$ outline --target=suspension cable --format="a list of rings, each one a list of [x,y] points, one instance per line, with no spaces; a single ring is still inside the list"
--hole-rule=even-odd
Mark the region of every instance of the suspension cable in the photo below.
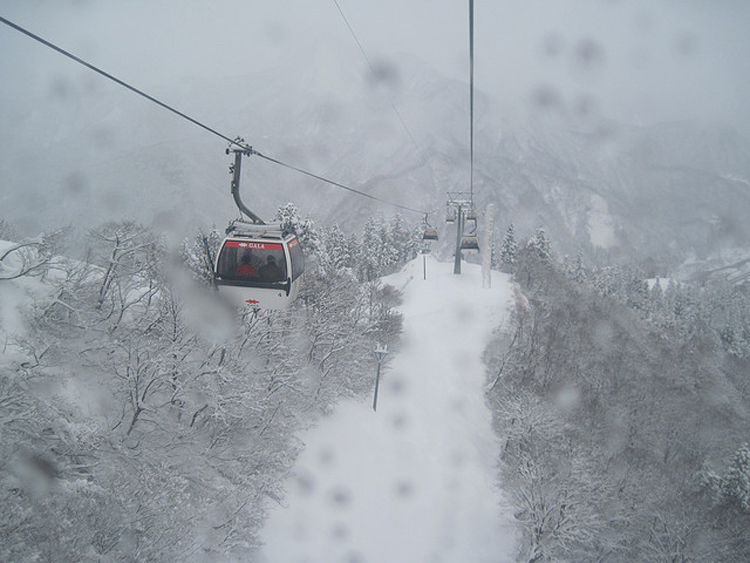
[[[262,154],[240,140],[227,136],[150,95],[105,71],[65,50],[1,16],[0,21],[12,28],[63,55],[135,93],[205,130],[234,145],[240,147],[248,155],[252,154],[276,164],[364,197],[390,205],[397,208],[421,214],[425,214],[425,211],[399,204],[347,186]]]
[[[208,126],[151,96],[88,62],[57,46],[39,36],[0,16],[0,21],[63,55],[109,79],[156,104],[206,130],[233,144],[238,144],[236,141],[222,134]]]
[[[469,50],[470,58],[470,201],[473,206],[473,190],[474,168],[474,4],[473,0],[469,0],[469,40],[470,46]]]
[[[324,182],[367,198],[387,204],[397,208],[417,213],[424,214],[425,211],[399,204],[350,187],[331,180],[286,163],[252,150],[253,154],[268,161]]]
[[[373,77],[377,79],[377,73],[373,65],[365,51],[363,46],[355,33],[353,28],[344,13],[338,1],[334,0],[333,1],[359,49],[368,65]],[[395,113],[402,126],[420,155],[422,155],[422,150],[412,134],[396,105],[392,98],[386,94]]]

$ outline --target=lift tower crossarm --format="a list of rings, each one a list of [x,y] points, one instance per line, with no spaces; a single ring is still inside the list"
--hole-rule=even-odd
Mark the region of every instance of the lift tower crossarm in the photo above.
[[[464,230],[465,222],[465,214],[467,210],[473,210],[473,202],[471,193],[461,192],[447,192],[448,198],[447,206],[456,210],[456,244],[454,256],[454,274],[461,275],[461,261],[462,255],[461,242]]]

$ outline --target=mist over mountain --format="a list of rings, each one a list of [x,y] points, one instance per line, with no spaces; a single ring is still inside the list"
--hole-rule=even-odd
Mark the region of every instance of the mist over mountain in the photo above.
[[[533,122],[510,114],[486,93],[476,93],[474,193],[480,214],[490,202],[497,205],[496,240],[511,221],[522,239],[544,226],[560,254],[581,251],[592,260],[648,264],[657,276],[689,259],[703,260],[723,256],[739,259],[750,238],[750,193],[750,143],[730,126],[685,121],[644,127],[604,121],[590,114],[563,115],[546,96],[530,99],[536,110]],[[432,212],[431,223],[442,223],[446,192],[469,189],[469,121],[467,84],[445,78],[421,60],[405,55],[395,63],[375,63],[373,72],[357,59],[335,66],[314,50],[288,65],[217,82],[189,78],[150,93],[227,136],[240,135],[261,153],[387,200]],[[228,158],[223,141],[129,92],[80,71],[57,80],[30,113],[10,115],[0,160],[4,182],[3,215],[27,235],[67,225],[83,229],[106,220],[132,218],[181,238],[201,227],[222,226],[237,214],[229,192]],[[391,214],[397,209],[349,193],[256,157],[243,160],[242,199],[268,220],[279,206],[291,201],[321,224],[339,223],[344,229],[355,229],[372,213]],[[450,236],[443,236],[442,253],[450,252]],[[416,225],[421,216],[405,213]]]

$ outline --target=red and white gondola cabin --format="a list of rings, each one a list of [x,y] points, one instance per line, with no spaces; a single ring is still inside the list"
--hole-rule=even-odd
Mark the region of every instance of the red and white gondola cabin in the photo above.
[[[214,277],[215,283],[220,295],[227,296],[236,306],[255,306],[266,309],[287,309],[297,297],[301,277],[304,271],[304,256],[297,237],[292,233],[281,231],[278,226],[260,225],[245,225],[243,229],[234,228],[224,240],[216,259]]]

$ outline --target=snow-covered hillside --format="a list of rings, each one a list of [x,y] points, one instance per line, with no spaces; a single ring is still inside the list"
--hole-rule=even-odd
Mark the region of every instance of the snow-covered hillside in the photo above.
[[[211,310],[220,306],[213,293],[195,288],[166,265],[164,250],[143,229],[128,222],[98,233],[87,262],[59,258],[39,242],[5,256],[0,264],[0,402],[5,410],[0,453],[0,500],[5,507],[0,530],[6,537],[0,551],[2,560],[102,558],[106,551],[113,559],[211,561],[257,560],[261,527],[273,502],[291,505],[291,511],[276,511],[266,529],[268,561],[286,561],[314,551],[326,562],[338,548],[343,558],[357,552],[371,560],[412,561],[435,555],[447,561],[510,559],[515,549],[515,528],[497,485],[499,452],[485,400],[483,351],[494,329],[504,322],[510,291],[508,277],[498,274],[493,289],[482,289],[478,266],[466,264],[463,276],[453,276],[451,265],[429,258],[426,281],[420,256],[384,283],[358,280],[350,269],[315,265],[321,258],[311,259],[304,294],[291,311],[222,315],[222,334],[206,334]],[[377,413],[370,410],[375,346],[391,345],[391,357],[384,368]],[[298,502],[312,499],[310,520],[299,522]],[[300,451],[304,452],[294,472],[288,498],[281,490]],[[309,543],[288,541],[301,527]],[[61,512],[76,519],[56,517]]]
[[[515,534],[510,513],[497,486],[497,446],[484,396],[486,372],[480,357],[494,329],[504,321],[512,289],[507,277],[495,272],[492,288],[482,289],[480,267],[466,263],[461,277],[452,274],[452,264],[427,259],[427,280],[423,279],[423,259],[418,258],[384,281],[403,290],[404,344],[384,369],[376,413],[370,401],[352,400],[339,405],[320,425],[299,437],[305,448],[288,483],[288,497],[273,511],[264,531],[266,561],[333,563],[348,561],[406,563],[425,561],[468,562],[513,561]]]

